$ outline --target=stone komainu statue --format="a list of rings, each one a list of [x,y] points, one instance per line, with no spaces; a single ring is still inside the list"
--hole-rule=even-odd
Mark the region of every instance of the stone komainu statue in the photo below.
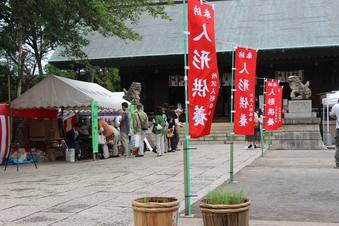
[[[123,89],[124,93],[123,99],[127,100],[128,101],[132,104],[135,105],[139,103],[140,103],[140,96],[139,96],[141,92],[142,88],[141,87],[141,83],[133,82],[130,87],[129,90]]]
[[[311,95],[312,93],[310,89],[309,88],[309,81],[306,82],[306,84],[302,84],[300,80],[297,76],[289,76],[288,79],[290,89],[292,90],[290,96],[292,100],[299,100],[308,99]]]

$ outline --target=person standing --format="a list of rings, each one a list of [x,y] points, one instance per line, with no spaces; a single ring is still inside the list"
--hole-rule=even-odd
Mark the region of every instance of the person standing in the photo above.
[[[123,102],[122,105],[123,113],[122,118],[120,122],[120,129],[121,141],[124,148],[124,155],[121,157],[130,157],[131,153],[129,142],[129,134],[128,136],[130,129],[130,121],[131,115],[128,107],[128,103],[127,102]]]
[[[170,116],[167,117],[168,127],[166,135],[168,138],[170,142],[170,150],[167,151],[169,152],[174,152],[176,148],[177,138],[178,140],[178,135],[177,131],[173,118]]]
[[[116,118],[114,122],[114,126],[120,133],[120,125],[123,113],[123,110],[119,110],[118,113],[119,114]]]
[[[335,145],[336,149],[335,154],[334,156],[336,165],[333,167],[339,169],[339,100],[338,98],[338,103],[333,106],[331,110],[330,117],[336,119],[336,134],[334,140],[335,138]]]
[[[112,157],[119,157],[119,152],[118,148],[120,144],[119,143],[121,142],[120,127],[120,122],[122,118],[123,110],[119,110],[119,114],[116,118],[114,122],[114,128],[117,130],[115,131],[114,132],[118,131],[116,132],[120,135],[114,137],[113,153]]]
[[[247,150],[248,149],[254,149],[256,148],[257,134],[257,128],[254,128],[254,134],[252,135],[245,135],[245,145],[246,145],[243,149]],[[253,123],[256,121],[259,122],[259,120],[258,116],[256,112],[254,112],[254,119],[253,117],[254,122]]]
[[[106,140],[106,143],[102,145],[103,157],[105,159],[109,158],[109,151],[107,142],[111,140],[114,140],[115,135],[113,130],[111,126],[105,121],[100,119],[98,119],[98,123],[99,133],[101,133],[105,136]]]
[[[154,118],[153,126],[158,127],[156,126],[160,125],[161,129],[157,129],[156,132],[156,143],[158,156],[160,156],[164,155],[164,144],[165,122],[163,116],[162,117],[163,112],[161,107],[159,106],[157,106],[155,110],[155,120]]]
[[[178,147],[178,145],[180,138],[178,131],[179,126],[181,129],[183,126],[183,125],[179,120],[181,113],[182,115],[182,110],[178,108],[178,109],[175,110],[175,112],[177,116],[177,118],[175,120],[175,125],[177,129],[176,132],[177,130],[177,137],[175,143],[175,148],[176,146],[175,150],[177,151],[181,150]]]
[[[259,121],[259,126],[256,130],[257,134],[257,143],[258,145],[253,146],[256,148],[261,146],[261,134],[263,131],[263,121],[264,123],[263,119],[262,110],[259,108],[257,108],[255,112],[257,113]]]
[[[163,106],[165,117],[166,115],[165,121],[166,125],[165,132],[167,132],[168,126],[168,122],[167,124],[168,120],[166,119],[170,116],[175,122],[175,119],[177,119],[177,117],[176,113],[172,110],[171,110],[169,105],[168,103],[164,103]],[[170,145],[170,140],[167,136],[167,134],[165,134],[165,138],[164,139],[166,140],[165,144],[166,142],[165,149],[169,152],[175,152],[175,150],[171,150]]]
[[[139,135],[139,142],[140,140],[138,154],[134,157],[143,157],[144,155],[144,139],[146,135],[146,131],[148,128],[148,118],[147,114],[143,111],[143,105],[140,103],[138,103],[137,106],[137,111],[135,111],[134,116],[134,126],[135,134]],[[143,125],[147,125],[147,129],[145,126],[145,129]]]

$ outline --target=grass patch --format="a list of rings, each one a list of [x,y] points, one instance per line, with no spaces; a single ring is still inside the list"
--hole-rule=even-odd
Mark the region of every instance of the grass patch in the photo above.
[[[167,203],[172,201],[172,200],[168,198],[158,197],[144,197],[143,199],[143,203],[147,203],[151,202],[156,203]]]
[[[221,188],[217,188],[214,190],[209,192],[205,197],[204,202],[208,204],[237,204],[244,203],[246,200],[246,198],[244,198],[244,190],[242,189],[231,189]]]

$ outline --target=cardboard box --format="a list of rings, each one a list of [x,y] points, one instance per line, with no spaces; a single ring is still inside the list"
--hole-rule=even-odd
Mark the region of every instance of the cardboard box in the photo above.
[[[29,136],[30,140],[34,141],[37,140],[43,140],[56,139],[60,138],[60,131],[59,126],[58,119],[43,120],[35,119],[29,123]]]
[[[66,151],[65,147],[54,147],[52,148],[48,148],[46,151],[45,161],[55,161],[56,157],[57,158],[65,159],[65,149]]]
[[[63,157],[64,155],[62,151],[55,151],[54,154],[56,158],[59,157]]]
[[[44,158],[44,162],[49,161],[49,159],[48,155],[45,155]]]
[[[66,152],[66,148],[62,146],[63,147],[54,147],[52,148],[56,150],[55,151],[54,153],[57,158],[62,158],[64,161],[66,157],[65,150]]]
[[[49,139],[55,139],[55,130],[49,130]]]
[[[55,154],[53,153],[49,154],[46,154],[44,157],[44,161],[55,161]]]
[[[55,149],[48,148],[46,151],[46,153],[47,155],[52,154],[55,152]]]
[[[46,132],[46,126],[44,121],[38,121],[34,122],[30,122],[29,125],[29,134],[30,140],[47,140],[48,138]]]
[[[22,155],[26,153],[26,151],[22,150],[18,150],[20,151],[17,151],[13,153],[12,154],[10,157],[10,158],[17,159],[15,158],[20,158]]]

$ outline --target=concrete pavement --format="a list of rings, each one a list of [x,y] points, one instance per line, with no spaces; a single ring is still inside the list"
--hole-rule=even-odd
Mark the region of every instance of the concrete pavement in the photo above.
[[[142,158],[112,158],[98,161],[88,160],[73,163],[61,161],[38,163],[38,170],[31,164],[21,164],[18,173],[15,165],[8,166],[5,172],[1,166],[0,177],[0,225],[109,225],[128,226],[133,225],[133,212],[131,206],[131,200],[142,196],[173,196],[181,199],[180,214],[184,214],[184,194],[183,151],[168,153],[162,157],[156,157],[155,153],[149,152]],[[337,204],[339,189],[333,189],[338,184],[339,170],[333,168],[333,156],[334,150],[312,151],[267,151],[264,157],[260,157],[262,149],[248,150],[243,150],[241,144],[234,144],[234,180],[238,183],[224,183],[229,177],[229,145],[194,145],[198,150],[191,150],[190,156],[191,164],[191,195],[199,195],[191,199],[193,217],[179,217],[179,226],[196,226],[203,225],[200,212],[197,203],[209,191],[219,186],[244,187],[250,190],[249,197],[251,201],[250,218],[250,226],[269,225],[339,225],[338,221],[328,216],[337,216],[338,209],[333,207]],[[297,205],[292,202],[297,199],[299,193],[300,199],[306,200],[299,211],[292,214]],[[297,185],[309,187],[306,191]],[[316,205],[312,205],[316,200]],[[281,209],[276,207],[286,207]]]
[[[21,164],[18,173],[16,165],[10,165],[5,172],[3,165],[0,174],[1,187],[0,212],[0,225],[6,225],[127,225],[133,225],[133,212],[131,206],[131,200],[142,196],[173,196],[182,200],[180,210],[184,210],[184,192],[183,151],[178,151],[174,153],[168,153],[161,157],[157,157],[155,153],[147,151],[143,158],[111,158],[97,161],[85,160],[73,163],[61,161],[38,163],[38,170],[31,164]],[[191,166],[191,194],[199,196],[192,199],[192,203],[201,198],[209,191],[220,185],[228,179],[229,163],[229,145],[195,145],[196,150],[191,150],[190,158]],[[243,145],[235,145],[234,152],[234,169],[235,173],[258,157],[260,153],[259,149],[253,150],[242,150]]]
[[[220,187],[235,188],[242,188],[249,193],[247,196],[251,202],[250,215],[250,226],[270,226],[274,225],[281,226],[291,225],[302,226],[311,225],[316,226],[335,225],[339,225],[339,214],[338,203],[339,191],[338,187],[339,183],[339,170],[334,168],[334,149],[327,150],[267,150],[264,157],[259,157],[236,174],[234,178],[235,183],[223,183]],[[197,213],[195,217],[197,218],[201,217],[201,212],[199,211],[198,202],[192,204],[192,212]],[[199,225],[198,222],[192,222],[186,225]]]

